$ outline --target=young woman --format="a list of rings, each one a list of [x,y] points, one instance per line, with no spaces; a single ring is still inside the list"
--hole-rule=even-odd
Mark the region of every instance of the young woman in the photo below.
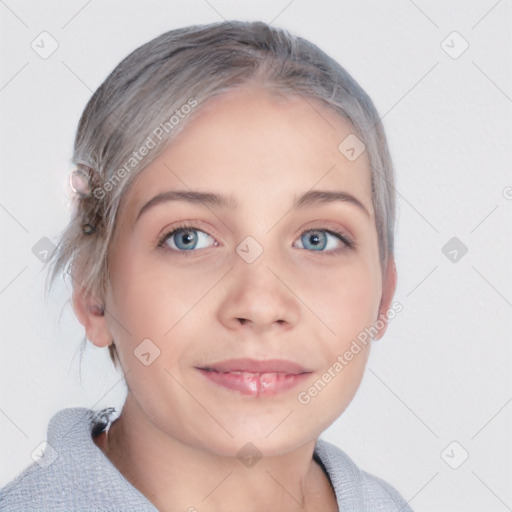
[[[215,511],[411,511],[406,502],[390,484],[358,468],[342,450],[318,438],[347,408],[362,379],[372,340],[380,338],[395,307],[392,303],[396,282],[393,248],[395,212],[393,170],[382,125],[370,98],[344,69],[312,43],[264,23],[233,21],[171,30],[139,48],[121,62],[88,101],[76,134],[71,185],[76,194],[72,219],[52,257],[52,280],[66,268],[73,281],[73,307],[91,343],[108,348],[114,364],[121,368],[129,391],[122,411],[72,408],[62,410],[50,420],[45,453],[2,490],[0,509]]]

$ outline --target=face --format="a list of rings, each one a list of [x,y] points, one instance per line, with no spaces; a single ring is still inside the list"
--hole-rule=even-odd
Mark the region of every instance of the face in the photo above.
[[[277,98],[258,86],[245,86],[209,100],[167,149],[141,172],[120,206],[116,236],[110,248],[110,281],[106,304],[108,329],[115,342],[129,390],[144,415],[165,434],[186,444],[223,455],[234,455],[247,441],[255,444],[264,455],[283,454],[316,438],[345,410],[360,384],[369,351],[369,341],[348,361],[343,357],[359,334],[378,319],[383,286],[371,193],[369,164],[365,153],[351,163],[337,147],[353,130],[350,123],[315,100],[296,98]],[[161,193],[189,192],[159,201],[146,204]],[[197,199],[194,193],[208,194]]]

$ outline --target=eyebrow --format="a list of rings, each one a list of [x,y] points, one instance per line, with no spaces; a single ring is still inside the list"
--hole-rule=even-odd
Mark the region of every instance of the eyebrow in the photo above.
[[[176,201],[183,201],[194,204],[201,204],[218,208],[236,209],[237,205],[237,201],[231,196],[216,193],[193,191],[174,190],[164,192],[157,195],[148,201],[140,210],[133,224],[134,226],[142,215],[150,209],[162,203]],[[343,191],[310,190],[299,197],[294,204],[293,209],[301,209],[314,206],[336,202],[341,202],[353,205],[370,217],[370,214],[362,202],[352,195]]]

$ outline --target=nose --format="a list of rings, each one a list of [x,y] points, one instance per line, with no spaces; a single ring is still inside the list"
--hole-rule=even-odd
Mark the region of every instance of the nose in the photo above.
[[[299,300],[293,289],[292,278],[288,272],[281,272],[268,266],[265,258],[261,257],[253,263],[248,263],[242,260],[237,261],[234,268],[225,278],[229,280],[224,289],[224,295],[221,300],[218,312],[220,322],[229,330],[249,329],[258,334],[276,330],[290,330],[297,324],[300,315]]]

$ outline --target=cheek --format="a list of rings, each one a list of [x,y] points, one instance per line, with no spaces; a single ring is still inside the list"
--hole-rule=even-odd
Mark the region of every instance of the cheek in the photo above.
[[[373,272],[365,265],[353,265],[330,275],[330,279],[326,281],[318,292],[319,299],[316,303],[321,319],[332,330],[323,329],[326,334],[320,337],[318,349],[323,355],[324,364],[297,397],[298,401],[310,415],[312,410],[319,411],[317,416],[322,422],[321,429],[326,428],[342,414],[355,395],[363,377],[371,346],[371,337],[365,330],[373,324],[377,317],[381,290]]]
[[[143,340],[150,339],[158,348],[163,359],[171,366],[179,359],[180,349],[177,334],[189,321],[199,301],[218,280],[218,276],[203,272],[186,272],[164,256],[149,258],[128,250],[131,257],[118,256],[114,261],[112,266],[114,270],[111,274],[112,285],[108,310],[111,314],[110,323],[111,331],[117,344],[119,352],[124,352],[126,364],[129,368],[133,353]],[[173,350],[167,350],[172,345]]]
[[[329,343],[342,348],[343,343],[355,336],[363,329],[376,320],[382,291],[380,277],[380,268],[370,259],[359,258],[353,260],[349,263],[342,262],[338,265],[332,265],[323,269],[309,272],[305,287],[304,295],[311,298],[311,308],[319,319],[329,328],[326,332],[326,340],[333,339]],[[329,337],[329,329],[332,333]]]

